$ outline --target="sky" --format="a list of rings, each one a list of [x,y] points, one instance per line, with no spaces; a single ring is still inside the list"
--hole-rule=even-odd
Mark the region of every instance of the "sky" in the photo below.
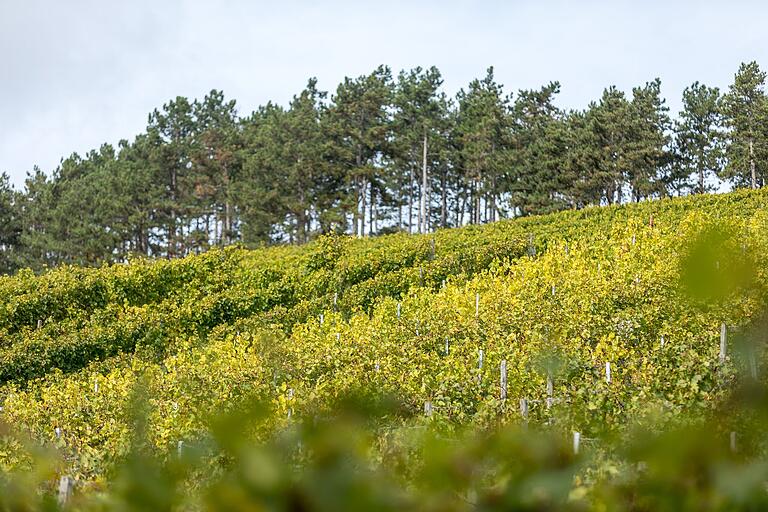
[[[658,77],[672,114],[679,110],[682,90],[695,81],[726,89],[740,63],[753,60],[768,68],[768,2],[651,1],[409,1],[263,1],[145,0],[120,1],[106,0],[0,0],[0,172],[7,172],[17,187],[23,186],[24,176],[36,166],[51,173],[63,157],[132,138],[145,129],[148,113],[176,96],[201,98],[212,89],[223,90],[227,98],[237,100],[239,114],[246,115],[269,100],[285,104],[304,87],[308,78],[317,76],[320,90],[332,91],[344,77],[364,75],[383,63],[394,70],[435,65],[442,71],[446,93],[453,94],[494,65],[497,79],[508,92],[537,87],[557,79],[563,87],[557,103],[564,108],[583,108],[611,84],[625,91]]]

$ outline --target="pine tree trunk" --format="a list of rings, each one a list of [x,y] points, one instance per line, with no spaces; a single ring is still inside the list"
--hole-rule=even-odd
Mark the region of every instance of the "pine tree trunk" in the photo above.
[[[415,174],[413,166],[411,164],[410,169],[409,194],[408,207],[408,232],[411,233],[413,232],[412,227],[413,214],[414,192],[415,184],[414,186],[415,178]]]
[[[365,177],[363,177],[361,181],[361,186],[359,195],[361,199],[359,223],[360,223],[359,230],[359,236],[364,238],[365,234],[365,226],[366,202],[366,194],[368,185]]]
[[[372,182],[369,187],[370,189],[369,214],[369,229],[368,231],[371,236],[374,234],[374,228],[375,214],[374,216],[375,208],[375,193],[374,188]]]
[[[428,190],[427,159],[427,134],[425,129],[423,141],[422,178],[421,210],[420,215],[423,224],[420,227],[420,232],[424,235],[427,231],[427,196]]]
[[[446,228],[447,218],[447,179],[445,168],[441,174],[441,209],[440,224],[442,228]]]
[[[753,142],[751,139],[749,142],[750,170],[751,170],[751,188],[756,190],[757,186],[757,182],[755,162],[754,157]]]

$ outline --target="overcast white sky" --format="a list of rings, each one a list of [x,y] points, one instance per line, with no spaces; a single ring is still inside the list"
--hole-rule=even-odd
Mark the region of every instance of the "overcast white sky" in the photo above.
[[[176,1],[0,0],[0,171],[8,172],[16,185],[22,185],[25,173],[37,165],[49,173],[63,157],[75,151],[81,154],[106,142],[130,139],[145,128],[148,112],[176,96],[201,97],[213,87],[236,99],[241,115],[270,100],[285,103],[315,75],[321,89],[332,91],[344,76],[358,76],[384,63],[398,69],[435,65],[443,72],[446,91],[452,94],[491,65],[508,91],[539,86],[554,79],[562,82],[561,107],[582,108],[611,83],[625,90],[658,76],[673,113],[679,109],[681,89],[696,80],[725,89],[741,61],[755,60],[768,67],[768,2],[554,1],[411,1],[240,2]]]

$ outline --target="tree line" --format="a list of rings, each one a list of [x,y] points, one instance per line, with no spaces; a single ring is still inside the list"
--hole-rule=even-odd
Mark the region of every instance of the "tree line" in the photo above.
[[[768,171],[768,102],[764,88],[767,74],[754,62],[741,64],[726,92],[697,82],[683,90],[681,112],[673,119],[661,93],[659,78],[633,88],[629,95],[611,85],[584,109],[564,110],[555,104],[561,85],[554,81],[537,89],[506,93],[491,69],[450,98],[442,89],[442,75],[436,67],[393,72],[383,65],[366,75],[345,79],[331,96],[318,89],[315,78],[285,106],[269,102],[247,116],[240,116],[234,102],[215,89],[199,101],[178,97],[150,113],[146,130],[135,138],[63,159],[55,170],[29,172],[22,190],[14,190],[6,174],[0,176],[0,272],[65,264],[93,265],[125,260],[134,255],[174,258],[233,243],[255,246],[278,243],[303,243],[322,233],[337,232],[365,236],[401,231],[412,233],[568,209],[711,191],[723,180],[735,187],[763,187]]]

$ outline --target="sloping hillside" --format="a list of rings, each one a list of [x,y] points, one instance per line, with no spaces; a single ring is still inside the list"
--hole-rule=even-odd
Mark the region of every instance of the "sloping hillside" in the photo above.
[[[742,360],[733,353],[734,339],[748,337],[765,306],[768,289],[765,258],[768,242],[768,194],[760,191],[667,200],[562,213],[443,231],[423,236],[396,235],[360,240],[329,236],[306,246],[248,250],[231,248],[175,261],[140,261],[98,269],[59,268],[38,276],[27,273],[0,279],[0,377],[4,421],[37,439],[57,443],[67,455],[67,470],[83,482],[101,478],[130,447],[132,409],[138,389],[146,399],[146,438],[160,451],[205,435],[209,416],[239,407],[244,397],[258,397],[273,408],[261,432],[275,431],[305,414],[329,414],[343,396],[394,396],[403,408],[400,415],[380,419],[385,424],[399,424],[412,414],[448,425],[533,424],[582,433],[585,439],[598,439],[637,425],[660,425],[684,412],[710,410],[725,398]],[[0,465],[11,467],[26,459],[22,449],[12,443],[0,452]],[[742,361],[759,371],[763,353],[753,350]]]

